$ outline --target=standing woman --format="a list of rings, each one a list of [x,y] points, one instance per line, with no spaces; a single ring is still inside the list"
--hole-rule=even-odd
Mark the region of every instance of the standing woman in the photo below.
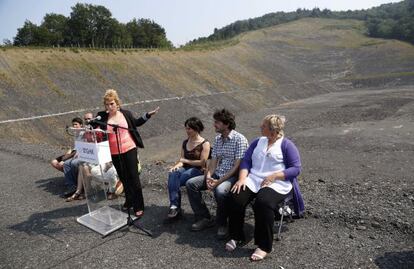
[[[135,118],[130,111],[121,108],[121,102],[116,91],[112,89],[106,91],[103,99],[106,111],[100,111],[97,115],[101,117],[101,121],[109,125],[101,126],[102,129],[109,131],[109,144],[113,163],[117,171],[125,190],[126,200],[124,208],[128,209],[132,206],[136,217],[142,217],[144,213],[144,203],[141,184],[140,182],[137,164],[137,147],[142,148],[144,147],[142,140],[136,128],[144,124],[148,119],[159,111],[159,107],[149,112],[138,118]],[[114,134],[114,128],[110,124],[129,129],[129,130],[118,128]]]
[[[278,204],[282,201],[292,192],[293,198],[294,209],[297,216],[302,216],[304,209],[304,205],[297,179],[301,169],[300,155],[297,148],[292,141],[284,137],[284,128],[285,118],[278,115],[268,115],[262,120],[261,129],[262,136],[251,143],[243,158],[240,168],[239,179],[234,185],[231,190],[232,194],[229,203],[230,214],[229,221],[229,229],[230,239],[225,246],[228,251],[232,251],[236,248],[238,243],[244,241],[245,237],[243,229],[245,210],[246,206],[255,198],[254,208],[255,224],[254,234],[255,244],[258,246],[251,256],[251,261],[258,261],[263,259],[266,255],[272,251],[273,235],[273,229],[275,214]]]
[[[204,173],[203,168],[204,168],[210,152],[210,144],[206,139],[201,136],[201,132],[204,130],[204,126],[201,120],[196,117],[192,117],[187,119],[184,124],[186,133],[188,138],[183,141],[181,148],[181,153],[180,158],[176,164],[170,168],[168,179],[168,189],[170,201],[170,208],[168,214],[168,219],[173,219],[179,217],[181,213],[181,196],[180,187],[185,185],[188,180],[193,177],[202,175]]]

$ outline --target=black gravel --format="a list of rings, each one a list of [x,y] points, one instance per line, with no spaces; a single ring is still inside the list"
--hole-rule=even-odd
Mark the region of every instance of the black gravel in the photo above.
[[[412,87],[358,90],[328,94],[281,105],[274,108],[237,114],[238,130],[251,139],[258,136],[260,120],[266,115],[274,112],[284,114],[288,118],[286,133],[297,145],[301,153],[303,169],[299,179],[306,206],[306,217],[285,225],[282,241],[274,241],[274,251],[262,262],[254,264],[247,259],[255,247],[252,240],[253,224],[251,210],[247,212],[246,231],[250,240],[247,245],[230,254],[224,251],[224,241],[215,240],[215,228],[196,233],[188,231],[192,221],[192,215],[185,192],[183,197],[184,219],[171,224],[164,224],[168,202],[166,187],[167,169],[177,156],[177,148],[185,132],[177,129],[146,139],[146,149],[140,153],[144,168],[142,177],[147,208],[141,225],[150,229],[155,234],[152,239],[133,229],[123,229],[105,238],[77,223],[75,218],[88,212],[85,201],[66,203],[59,196],[63,190],[63,179],[61,174],[50,167],[47,161],[60,153],[62,149],[50,147],[47,143],[41,145],[25,144],[11,144],[0,140],[0,163],[2,194],[0,240],[0,268],[100,268],[104,267],[123,268],[133,266],[137,268],[234,268],[247,267],[270,268],[414,268],[414,165],[414,92]],[[207,194],[206,198],[210,208],[215,209],[211,196]],[[214,134],[208,129],[204,135],[211,140]],[[211,123],[211,119],[205,117],[204,122]],[[155,119],[151,124],[158,124]]]

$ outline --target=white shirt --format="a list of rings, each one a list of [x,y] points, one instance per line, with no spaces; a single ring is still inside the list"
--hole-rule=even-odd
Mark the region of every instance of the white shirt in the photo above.
[[[258,142],[253,152],[252,157],[252,166],[246,180],[246,184],[250,190],[256,193],[260,190],[260,186],[266,177],[276,172],[285,170],[285,166],[283,160],[283,156],[281,146],[283,140],[283,136],[279,139],[267,150],[268,141],[268,137],[261,137]],[[292,185],[290,181],[284,180],[276,180],[268,186],[273,189],[277,192],[283,194],[287,194],[292,190]]]

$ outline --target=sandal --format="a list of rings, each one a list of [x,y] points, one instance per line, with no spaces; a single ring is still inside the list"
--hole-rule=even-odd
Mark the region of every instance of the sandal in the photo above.
[[[261,261],[267,256],[267,253],[259,248],[256,248],[256,249],[252,255],[251,255],[250,259],[252,262],[256,262]],[[262,252],[265,254],[260,254],[258,253]]]
[[[81,200],[85,199],[85,196],[81,193],[75,192],[73,195],[65,199],[65,202],[70,202],[76,200]]]
[[[230,240],[226,243],[225,248],[227,251],[231,252],[235,250],[237,246],[237,244],[235,240],[232,239]]]
[[[124,190],[122,182],[119,180],[117,180],[115,187],[115,194],[119,196],[123,193],[124,193]]]
[[[138,218],[139,218],[143,217],[144,213],[144,211],[142,210],[138,210],[135,212],[135,216]]]

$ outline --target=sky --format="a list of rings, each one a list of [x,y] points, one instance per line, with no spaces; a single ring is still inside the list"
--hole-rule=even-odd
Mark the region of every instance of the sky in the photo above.
[[[172,41],[175,46],[179,46],[199,37],[205,37],[213,33],[214,28],[221,28],[235,21],[258,17],[272,12],[283,11],[287,12],[294,11],[298,8],[312,9],[316,7],[322,9],[326,8],[334,11],[347,10],[365,9],[387,3],[400,1],[382,0],[301,0],[291,0],[287,1],[275,0],[91,0],[87,1],[57,0],[0,0],[0,44],[5,39],[13,40],[17,33],[17,29],[24,25],[25,20],[29,20],[35,24],[40,25],[45,14],[50,13],[55,13],[69,16],[73,6],[77,3],[86,3],[105,6],[119,22],[126,23],[135,18],[145,18],[153,20],[166,30],[167,38]]]

